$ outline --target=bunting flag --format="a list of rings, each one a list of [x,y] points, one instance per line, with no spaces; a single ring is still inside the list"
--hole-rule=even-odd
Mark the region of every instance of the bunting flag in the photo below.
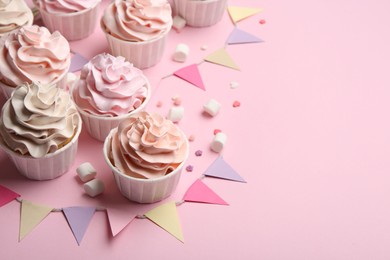
[[[205,61],[220,65],[234,69],[239,70],[241,70],[240,69],[224,48],[222,48],[218,50],[209,55],[205,58],[204,59]]]
[[[204,175],[206,176],[213,177],[230,180],[239,182],[243,182],[246,183],[246,182],[229,164],[224,160],[222,156],[219,156],[209,167],[205,172]]]
[[[41,205],[34,204],[30,201],[22,200],[21,207],[20,229],[19,238],[19,242],[36,227],[53,209],[53,208]]]
[[[191,185],[185,194],[183,198],[184,201],[191,202],[197,202],[213,204],[228,205],[229,205],[212,190],[200,180],[198,179]]]
[[[172,74],[190,83],[203,90],[206,90],[201,77],[197,64],[194,64],[187,66],[176,71]]]
[[[227,40],[227,44],[231,45],[234,44],[238,44],[255,43],[264,42],[261,39],[249,33],[235,27],[232,32],[229,36]]]
[[[71,72],[76,72],[81,70],[86,63],[88,63],[88,59],[87,59],[78,53],[76,53],[72,56],[71,61],[71,62],[69,70]]]
[[[91,220],[96,210],[96,208],[92,207],[69,207],[63,209],[64,214],[78,244],[79,245],[80,245],[84,235]]]
[[[107,208],[107,214],[110,225],[112,236],[114,236],[114,237],[126,227],[136,216],[136,214],[129,214],[125,211],[120,209],[114,208]]]
[[[159,206],[151,210],[145,214],[146,217],[159,226],[168,232],[179,240],[179,241],[184,242],[184,240],[180,224],[176,206],[175,202],[169,202]]]
[[[258,13],[262,11],[262,9],[260,8],[253,8],[243,7],[233,6],[229,6],[228,8],[228,12],[234,24],[242,20]]]
[[[0,186],[0,207],[1,207],[7,204],[12,201],[18,197],[20,197],[20,195],[9,189],[1,185]]]

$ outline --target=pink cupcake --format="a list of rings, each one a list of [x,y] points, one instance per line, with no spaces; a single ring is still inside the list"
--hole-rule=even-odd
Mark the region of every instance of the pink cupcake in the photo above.
[[[51,32],[58,31],[69,41],[78,40],[85,38],[92,34],[96,26],[99,10],[100,0],[34,0],[35,3],[39,9],[42,17],[43,23]]]
[[[56,85],[62,88],[66,88],[66,75],[69,69],[70,63],[70,49],[68,41],[58,32],[50,33],[47,28],[34,25],[32,26],[25,26],[4,36],[0,40],[0,85],[6,98],[9,98],[13,90],[18,86],[24,83],[39,82],[46,85]]]
[[[33,14],[31,10],[23,0],[0,0],[0,36],[1,36],[14,30],[16,30],[23,26],[28,25],[28,26],[32,25],[34,19]]]
[[[83,67],[81,72],[80,79],[73,84],[72,95],[85,126],[91,136],[100,141],[104,141],[111,130],[119,125],[122,120],[131,116],[131,115],[144,109],[150,98],[151,88],[149,82],[140,70],[127,61],[122,57],[115,57],[109,54],[99,54]]]
[[[165,48],[166,38],[172,26],[171,7],[166,0],[115,0],[107,7],[102,18],[101,23],[102,30],[105,32],[108,43],[110,53],[116,56],[122,56],[139,68],[142,69],[150,67],[158,63],[161,59]]]
[[[5,151],[20,173],[28,178],[36,180],[46,180],[53,179],[67,172],[74,160],[77,149],[78,139],[81,129],[81,120],[74,105],[69,95],[66,91],[53,86],[45,86],[34,83],[29,84],[23,84],[15,89],[11,97],[4,105],[1,113],[0,124],[0,147]]]
[[[166,198],[174,192],[179,181],[182,170],[189,153],[189,145],[187,139],[182,131],[174,124],[170,121],[157,114],[149,114],[146,112],[140,112],[121,122],[118,127],[111,131],[104,144],[104,155],[106,162],[112,170],[117,185],[121,193],[130,200],[141,203],[153,203]]]
[[[205,27],[213,25],[217,23],[221,20],[226,9],[227,4],[227,0],[172,0],[172,6],[174,14],[182,17],[186,20],[186,24],[190,26],[197,27]]]

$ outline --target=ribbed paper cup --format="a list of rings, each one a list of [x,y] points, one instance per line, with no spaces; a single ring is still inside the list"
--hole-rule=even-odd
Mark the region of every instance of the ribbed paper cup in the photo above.
[[[151,87],[149,82],[145,76],[147,84],[147,95],[145,99],[141,105],[136,109],[127,114],[119,116],[113,117],[97,116],[86,112],[76,105],[78,111],[82,119],[84,124],[84,128],[86,128],[90,136],[99,141],[104,142],[104,141],[112,129],[118,126],[122,120],[129,117],[134,114],[144,110],[150,99],[151,95]],[[74,88],[77,84],[74,84],[72,90],[72,97],[75,101],[73,94]]]
[[[153,66],[157,64],[161,59],[165,50],[166,40],[169,31],[168,31],[156,38],[148,41],[136,42],[122,40],[117,38],[106,32],[104,25],[101,24],[102,30],[104,31],[107,39],[109,49],[109,53],[115,56],[122,56],[126,58],[126,60],[134,64],[134,66],[140,69],[145,69]]]
[[[119,171],[111,162],[109,158],[110,150],[110,146],[112,135],[117,133],[117,127],[110,132],[109,136],[105,140],[103,149],[105,161],[111,169],[113,173],[116,184],[122,195],[132,201],[140,203],[152,203],[160,201],[170,196],[175,190],[180,179],[183,168],[188,157],[189,152],[188,151],[182,163],[173,171],[162,177],[154,179],[142,179],[129,176]]]
[[[50,85],[54,85],[56,84],[59,88],[66,89],[67,85],[67,72],[66,72],[61,75],[61,76],[51,83],[48,84]],[[2,92],[5,98],[8,99],[10,98],[12,93],[15,89],[17,87],[13,87],[6,84],[0,81],[0,86],[2,90]]]
[[[30,179],[35,180],[49,180],[54,179],[62,175],[67,172],[73,163],[77,151],[79,134],[80,134],[82,126],[81,120],[79,120],[79,124],[75,134],[72,138],[72,140],[63,147],[53,153],[50,153],[45,156],[41,158],[34,158],[28,155],[22,155],[13,151],[0,139],[0,146],[7,154],[10,159],[15,165],[20,174]]]
[[[41,8],[39,8],[43,23],[51,32],[58,31],[69,41],[79,40],[87,37],[93,33],[97,23],[99,12],[100,0],[92,8],[88,9],[78,12],[63,14],[53,14],[48,12]]]
[[[186,0],[173,0],[172,8],[174,13],[182,17],[186,20],[186,25],[194,27],[205,27],[213,25],[217,23],[221,20],[226,9],[227,4],[227,0],[206,0],[202,1]]]

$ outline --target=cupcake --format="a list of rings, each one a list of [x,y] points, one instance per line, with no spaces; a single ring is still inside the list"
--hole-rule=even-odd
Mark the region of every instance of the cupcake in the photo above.
[[[197,27],[205,27],[213,25],[219,22],[222,18],[226,8],[227,4],[227,0],[172,0],[172,4],[173,12],[177,15],[181,16],[186,20],[186,24],[190,26]]]
[[[78,40],[85,38],[92,34],[96,26],[99,10],[100,0],[34,0],[35,4],[38,8],[42,17],[43,23],[51,32],[58,31],[69,41]]]
[[[171,8],[167,0],[114,0],[105,10],[101,22],[101,29],[105,32],[109,48],[109,52],[115,56],[122,56],[139,68],[142,69],[150,67],[156,64],[161,60],[165,47],[166,37],[172,26]]]
[[[72,94],[73,99],[83,120],[87,130],[92,137],[103,142],[111,130],[119,125],[122,120],[129,117],[134,113],[143,110],[149,100],[151,89],[149,82],[140,70],[127,61],[122,57],[115,57],[109,54],[99,54],[83,67],[80,75],[80,79],[75,81],[73,85]]]
[[[166,198],[172,194],[178,184],[182,170],[189,153],[189,144],[183,132],[174,124],[170,121],[157,114],[150,114],[146,112],[140,112],[121,122],[117,128],[114,128],[106,139],[104,145],[104,155],[106,162],[112,170],[117,185],[121,193],[130,200],[141,203],[153,203]]]
[[[32,26],[25,26],[16,31],[11,32],[0,39],[0,85],[6,98],[9,98],[13,90],[18,86],[24,83],[39,82],[43,84],[57,85],[63,89],[66,85],[66,75],[69,69],[70,63],[70,49],[68,41],[58,32],[50,33],[47,28],[34,25]]]
[[[5,34],[17,29],[23,26],[28,25],[28,26],[32,25],[34,19],[33,14],[31,10],[23,0],[0,0],[0,37]]]
[[[25,83],[15,89],[11,97],[4,105],[1,112],[0,125],[0,147],[5,151],[20,173],[28,178],[36,180],[46,180],[53,179],[67,172],[74,160],[77,149],[78,139],[81,129],[81,120],[75,106],[67,92],[54,86],[46,85],[42,85],[38,83]]]

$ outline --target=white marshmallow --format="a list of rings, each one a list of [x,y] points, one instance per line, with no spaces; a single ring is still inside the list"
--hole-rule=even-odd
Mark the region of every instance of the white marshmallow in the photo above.
[[[95,197],[100,194],[103,193],[104,189],[104,183],[100,180],[98,179],[94,179],[84,184],[84,186],[83,186],[86,193],[91,197]]]
[[[172,26],[175,30],[179,31],[185,27],[186,25],[186,21],[185,19],[181,17],[176,15],[176,16],[173,17],[173,22]]]
[[[231,89],[235,89],[239,87],[239,83],[234,81],[230,82],[230,87]]]
[[[173,55],[173,60],[177,62],[185,62],[189,53],[189,47],[185,44],[178,44],[176,47],[175,51]]]
[[[211,144],[211,148],[213,151],[218,153],[221,152],[227,140],[227,135],[221,132],[220,132],[215,135],[213,140]]]
[[[91,180],[95,178],[97,173],[93,166],[88,162],[84,162],[86,163],[81,164],[76,170],[77,173],[82,182],[86,182]]]
[[[201,47],[201,51],[202,50],[204,51],[208,49],[208,46],[206,45],[202,45]]]
[[[174,122],[178,122],[179,121],[183,118],[184,114],[184,107],[180,106],[174,106],[172,107],[171,107],[169,112],[168,119]]]
[[[213,116],[217,115],[221,107],[221,104],[215,100],[214,99],[210,99],[207,103],[203,105],[203,107],[204,111],[208,113],[209,115]]]

